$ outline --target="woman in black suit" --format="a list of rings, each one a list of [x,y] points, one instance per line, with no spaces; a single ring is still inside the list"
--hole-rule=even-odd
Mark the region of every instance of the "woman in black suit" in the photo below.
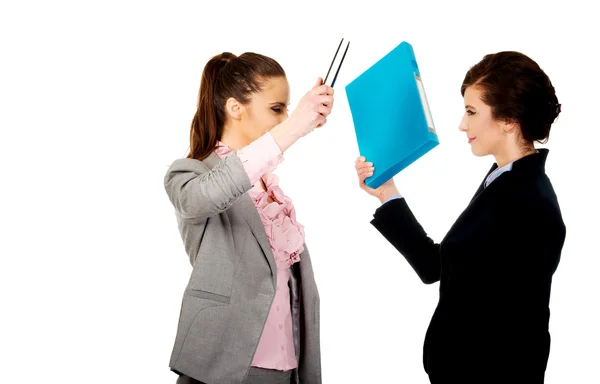
[[[465,104],[465,112],[459,129],[466,134],[473,153],[477,156],[493,155],[495,160],[469,204],[439,244],[431,239],[415,218],[406,201],[399,193],[392,179],[376,189],[369,188],[364,181],[373,174],[373,164],[360,156],[355,164],[361,188],[384,203],[375,212],[371,224],[403,255],[425,284],[440,282],[440,298],[425,337],[423,352],[423,364],[431,383],[512,383],[543,384],[550,347],[549,320],[549,301],[553,274],[559,262],[566,231],[557,199],[551,183],[544,170],[548,149],[535,149],[534,142],[546,142],[552,124],[560,112],[560,106],[549,78],[532,59],[518,52],[502,52],[486,56],[466,73],[461,89]]]

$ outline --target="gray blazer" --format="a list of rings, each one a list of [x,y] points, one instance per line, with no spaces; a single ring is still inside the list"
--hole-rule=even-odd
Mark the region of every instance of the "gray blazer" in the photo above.
[[[176,336],[169,365],[172,370],[210,384],[242,384],[247,375],[275,294],[276,282],[276,264],[258,211],[247,193],[252,187],[239,158],[235,153],[222,160],[214,152],[204,161],[184,158],[175,160],[165,175],[164,184],[168,196],[174,207],[179,230],[193,270],[183,296]],[[291,284],[292,309],[294,329],[299,336],[295,341],[299,367],[293,381],[300,384],[321,384],[321,372],[319,313],[320,302],[309,253],[306,244],[300,262],[293,265]]]

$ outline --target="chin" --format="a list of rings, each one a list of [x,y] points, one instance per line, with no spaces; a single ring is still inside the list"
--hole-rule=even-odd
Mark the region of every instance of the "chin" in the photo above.
[[[471,146],[471,150],[474,156],[475,155],[477,157],[483,157],[489,155],[489,153],[480,149],[475,146]]]

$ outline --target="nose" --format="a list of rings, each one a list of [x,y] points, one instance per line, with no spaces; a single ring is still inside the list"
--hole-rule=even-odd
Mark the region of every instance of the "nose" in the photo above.
[[[459,125],[459,131],[466,132],[468,129],[467,119],[467,115],[466,112],[463,116]]]

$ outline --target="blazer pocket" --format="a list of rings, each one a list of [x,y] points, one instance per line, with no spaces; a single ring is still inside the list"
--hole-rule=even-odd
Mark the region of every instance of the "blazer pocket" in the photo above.
[[[187,295],[199,298],[217,302],[225,304],[229,304],[230,302],[230,297],[217,294],[205,291],[194,289],[187,289],[186,292]]]

